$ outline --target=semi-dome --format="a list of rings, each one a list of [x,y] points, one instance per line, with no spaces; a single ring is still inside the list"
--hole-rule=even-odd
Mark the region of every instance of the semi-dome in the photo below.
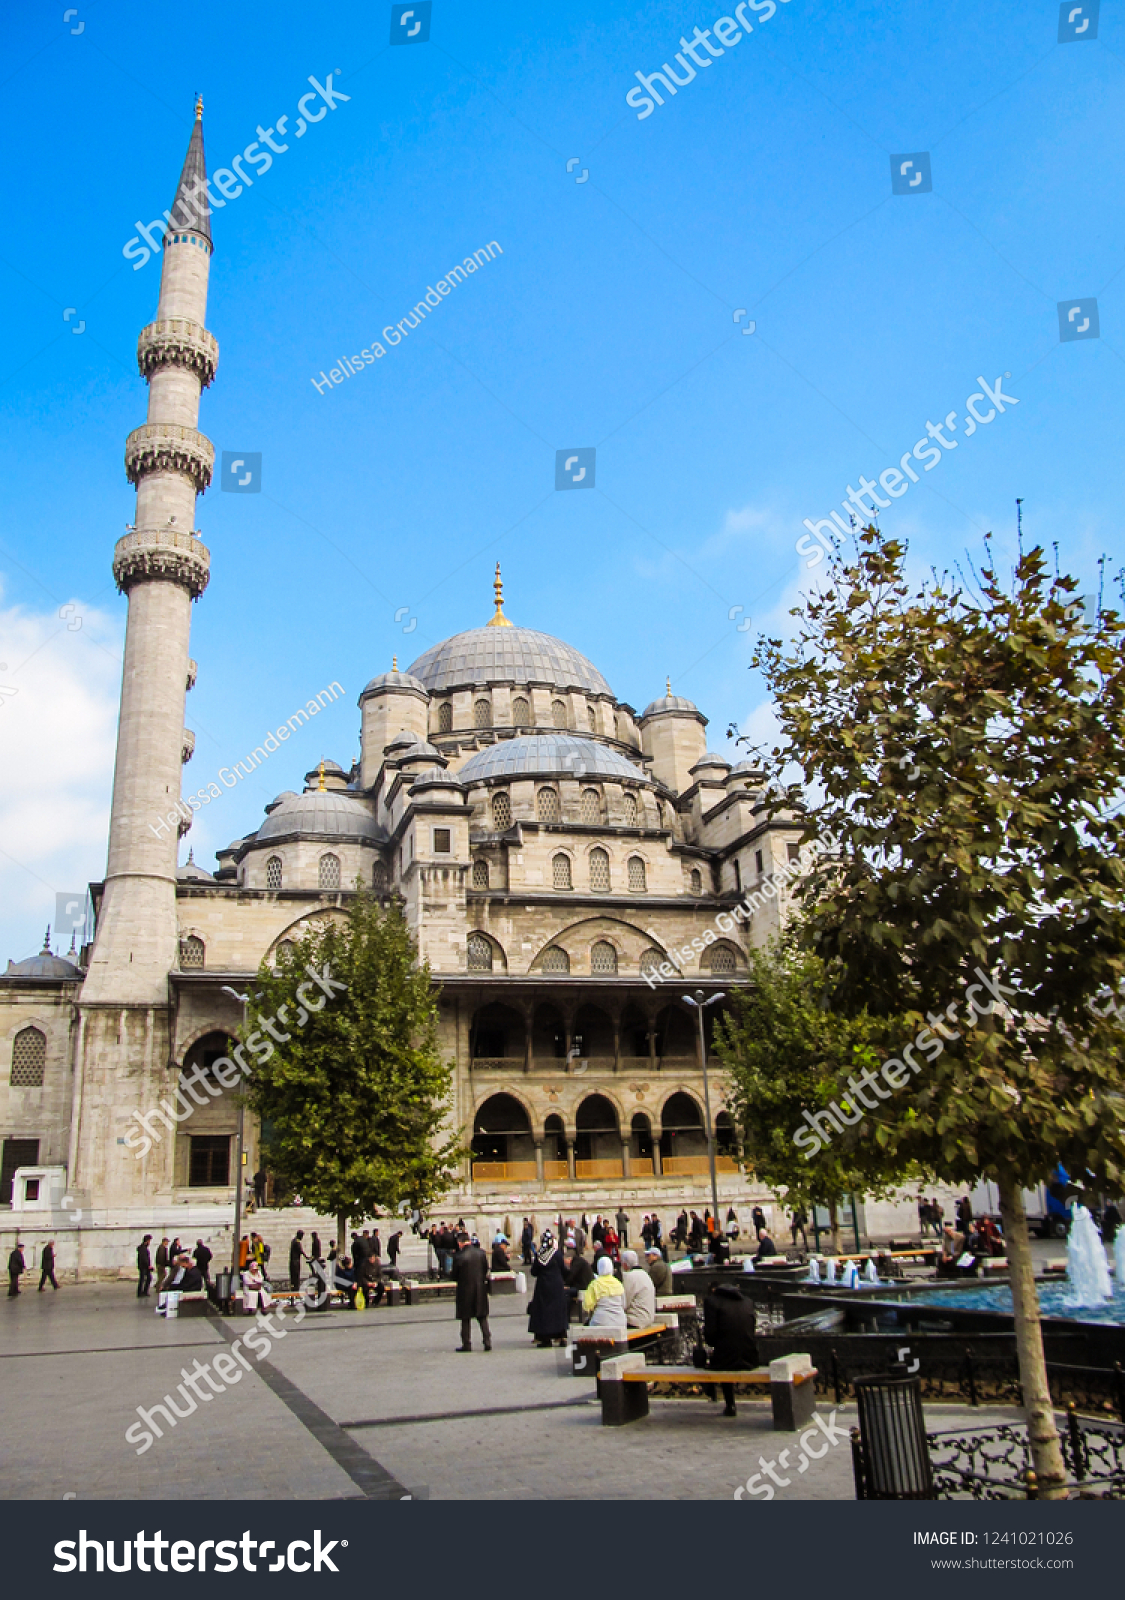
[[[614,694],[602,674],[576,649],[555,637],[522,627],[486,625],[457,635],[429,649],[409,669],[431,694],[483,684],[546,684],[558,689],[575,688],[597,696]]]
[[[398,689],[425,695],[426,689],[423,683],[409,672],[403,672],[396,669],[376,676],[369,681],[359,696],[361,702],[368,696],[379,692]]]
[[[255,846],[292,837],[346,839],[377,843],[385,842],[387,836],[364,803],[337,791],[310,791],[286,801],[269,815],[249,844]]]
[[[609,779],[621,782],[650,782],[645,773],[620,752],[598,741],[573,734],[560,732],[553,734],[521,736],[492,745],[472,755],[456,774],[465,785],[502,779],[538,776]]]

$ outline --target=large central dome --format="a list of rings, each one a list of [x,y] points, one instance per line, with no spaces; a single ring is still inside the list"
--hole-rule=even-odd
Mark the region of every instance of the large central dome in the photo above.
[[[420,680],[431,694],[483,684],[546,684],[561,690],[576,688],[592,694],[612,696],[612,690],[600,672],[579,651],[555,637],[522,627],[486,625],[457,635],[434,646],[409,667],[410,675]]]

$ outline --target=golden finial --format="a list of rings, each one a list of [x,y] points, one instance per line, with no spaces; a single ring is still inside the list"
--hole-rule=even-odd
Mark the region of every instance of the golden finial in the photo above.
[[[496,565],[494,584],[494,590],[496,606],[496,612],[487,625],[492,626],[513,626],[511,622],[503,613],[503,607],[504,603],[502,589],[501,568],[499,560]]]
[[[666,695],[670,698],[672,693],[670,675],[666,676]]]
[[[319,762],[318,773],[318,792],[322,793],[326,792],[325,774],[325,763],[323,759]]]
[[[392,660],[392,671],[397,671],[397,655],[393,655]]]
[[[196,121],[201,121],[204,107],[201,94],[197,93],[195,108],[195,117]]]

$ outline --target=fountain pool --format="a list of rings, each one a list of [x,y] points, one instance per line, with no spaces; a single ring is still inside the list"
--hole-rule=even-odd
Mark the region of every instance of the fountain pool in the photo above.
[[[1075,1306],[1074,1291],[1067,1279],[1056,1282],[1037,1284],[1041,1315],[1045,1317],[1113,1325],[1125,1326],[1125,1286],[1115,1288],[1111,1298],[1096,1306]],[[996,1284],[977,1288],[959,1287],[952,1289],[914,1289],[910,1295],[910,1304],[942,1305],[959,1309],[989,1311],[1011,1316],[1013,1308],[1011,1292],[1009,1286]]]

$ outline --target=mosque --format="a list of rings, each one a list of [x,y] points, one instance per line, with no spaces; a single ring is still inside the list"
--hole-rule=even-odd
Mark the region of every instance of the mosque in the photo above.
[[[212,242],[200,104],[165,236],[157,318],[140,333],[137,363],[149,387],[147,420],[126,439],[125,470],[137,493],[135,523],[115,547],[112,572],[129,602],[106,876],[92,892],[93,940],[66,960],[47,949],[0,974],[0,1099],[4,1150],[0,1206],[13,1205],[25,1239],[45,1230],[74,1248],[87,1276],[128,1263],[140,1231],[189,1233],[230,1225],[234,1195],[237,1107],[225,1091],[138,1154],[131,1130],[191,1072],[225,1055],[242,1017],[238,999],[262,961],[275,963],[309,920],[343,915],[356,879],[400,902],[439,991],[441,1046],[455,1065],[451,1123],[473,1148],[442,1210],[478,1218],[656,1208],[664,1218],[710,1202],[704,1084],[689,993],[721,994],[745,979],[747,948],[775,932],[786,909],[776,878],[800,853],[795,819],[768,816],[760,772],[707,750],[705,715],[669,689],[637,713],[577,648],[508,618],[497,566],[491,618],[372,678],[359,696],[361,756],[347,769],[327,758],[269,804],[258,827],[218,852],[215,872],[179,860],[178,829],[151,826],[180,802],[183,766],[194,749],[184,710],[198,671],[189,651],[191,608],[208,586],[211,555],[194,530],[196,499],[211,482],[214,446],[198,429],[200,395],[215,377],[219,347],[204,325]],[[721,1208],[766,1197],[740,1166],[718,1060],[708,1060]],[[268,1161],[247,1118],[244,1173]],[[747,896],[759,909],[735,918]]]

